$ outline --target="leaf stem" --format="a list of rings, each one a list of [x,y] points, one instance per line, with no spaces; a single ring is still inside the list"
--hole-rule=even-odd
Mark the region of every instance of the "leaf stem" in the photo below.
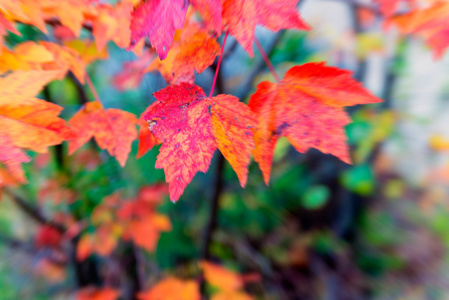
[[[262,57],[270,71],[273,76],[277,82],[280,82],[281,80],[279,76],[277,74],[270,60],[267,55],[263,49],[263,48],[256,36],[254,37],[254,41]]]
[[[86,71],[85,78],[86,82],[90,89],[93,95],[95,100],[97,101],[103,106],[98,94],[89,76]]]
[[[217,78],[217,77],[219,70],[223,55],[223,51],[225,46],[227,37],[229,32],[229,29],[228,29],[225,35],[222,46],[221,51],[221,53],[218,61],[216,71],[215,69],[215,74],[213,82],[209,96],[209,98],[212,97],[214,90]]]

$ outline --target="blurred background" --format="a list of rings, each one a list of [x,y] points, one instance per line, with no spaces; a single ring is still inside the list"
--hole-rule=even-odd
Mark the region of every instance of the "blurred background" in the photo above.
[[[280,76],[294,65],[317,61],[353,71],[353,76],[385,102],[377,105],[366,105],[347,108],[354,122],[346,127],[354,165],[347,165],[334,157],[312,150],[304,154],[299,153],[283,138],[277,143],[270,186],[266,186],[256,163],[251,162],[247,187],[242,189],[233,170],[217,151],[207,174],[198,173],[175,205],[168,200],[163,170],[154,168],[159,145],[137,160],[137,140],[124,169],[95,143],[87,144],[73,155],[67,156],[67,145],[54,147],[47,155],[32,154],[33,161],[25,165],[29,184],[13,188],[4,188],[0,205],[0,299],[84,299],[79,292],[84,287],[110,287],[120,291],[122,299],[133,299],[134,292],[148,290],[166,276],[198,280],[198,261],[209,260],[243,276],[245,293],[256,299],[449,299],[449,58],[446,54],[437,60],[420,37],[401,35],[394,26],[388,26],[372,1],[302,0],[299,11],[313,29],[309,32],[291,31],[271,32],[258,26],[256,34]],[[126,110],[138,116],[155,100],[152,94],[168,85],[158,72],[143,73],[135,54],[110,43],[107,49],[108,59],[98,53],[92,54],[99,59],[89,65],[88,71],[105,106]],[[235,95],[246,103],[260,81],[273,80],[258,51],[252,60],[233,38],[228,37],[216,92]],[[62,118],[69,119],[81,106],[83,97],[93,98],[89,90],[67,78],[50,84],[40,96],[63,106]],[[10,33],[5,38],[6,44],[13,46],[23,41],[42,39],[42,33],[33,26],[18,24],[22,37]],[[141,226],[123,225],[130,211],[139,210],[142,201],[151,208],[151,220]],[[216,64],[196,77],[195,83],[209,93]]]

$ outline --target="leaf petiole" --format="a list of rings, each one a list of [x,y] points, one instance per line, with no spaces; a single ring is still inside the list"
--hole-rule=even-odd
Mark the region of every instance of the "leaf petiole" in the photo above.
[[[256,36],[254,36],[254,41],[262,57],[270,71],[273,77],[275,78],[276,82],[280,82],[281,80],[277,73],[276,72],[268,56],[263,49],[263,48]]]
[[[229,28],[226,32],[223,42],[221,50],[221,53],[218,61],[216,71],[215,69],[215,74],[213,82],[209,96],[209,98],[212,97],[214,90],[218,74],[219,70],[223,55],[223,51],[225,46],[227,37],[229,32]]]

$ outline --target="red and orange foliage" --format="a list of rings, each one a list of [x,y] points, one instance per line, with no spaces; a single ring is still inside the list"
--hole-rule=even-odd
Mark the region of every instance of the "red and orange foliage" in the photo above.
[[[243,276],[232,271],[228,270],[221,266],[208,262],[201,262],[200,264],[206,283],[214,288],[215,291],[210,299],[217,300],[233,299],[242,300],[251,300],[254,299],[243,290],[246,280]],[[139,294],[137,299],[144,300],[197,300],[201,299],[200,289],[198,281],[190,280],[182,280],[175,277],[167,277],[159,282],[147,291]]]
[[[177,201],[187,185],[198,171],[206,172],[210,164],[214,152],[217,146],[231,164],[238,175],[241,185],[245,186],[247,178],[247,166],[249,162],[251,151],[254,147],[252,128],[256,125],[255,117],[248,107],[239,101],[236,97],[229,95],[219,95],[215,97],[207,97],[200,87],[186,83],[178,85],[173,85],[154,94],[158,101],[151,105],[145,116],[151,131],[157,140],[163,141],[156,164],[156,168],[163,168],[170,186],[170,196],[173,201]]]
[[[258,163],[267,184],[270,178],[273,151],[278,139],[284,135],[300,153],[312,148],[334,155],[347,163],[351,162],[343,128],[351,121],[343,107],[359,104],[375,103],[380,101],[353,79],[348,71],[315,63],[292,67],[278,83],[261,82],[247,105],[235,96],[223,94],[213,97],[194,84],[195,76],[210,67],[225,47],[216,41],[222,32],[232,35],[251,57],[256,26],[261,25],[273,31],[284,29],[311,30],[297,11],[298,0],[123,0],[109,4],[93,0],[0,0],[0,187],[27,182],[22,164],[30,161],[27,150],[45,154],[50,146],[68,141],[70,154],[81,155],[78,149],[93,137],[101,149],[106,149],[124,167],[134,140],[138,137],[139,143],[137,157],[141,157],[156,144],[162,143],[155,167],[164,169],[171,200],[177,201],[198,171],[207,172],[216,148],[220,151],[235,171],[242,187],[246,185],[251,154]],[[90,223],[60,216],[69,229],[65,235],[48,226],[39,227],[35,242],[37,247],[58,248],[64,238],[72,238],[88,227],[81,235],[77,250],[77,258],[82,261],[94,253],[105,256],[110,255],[120,240],[130,241],[149,251],[154,251],[161,232],[171,230],[171,222],[166,216],[157,212],[156,207],[167,191],[167,186],[156,185],[142,188],[134,199],[124,199],[117,193],[105,198],[95,209]],[[62,80],[70,71],[82,85],[86,80],[92,87],[85,68],[95,60],[108,58],[107,45],[111,41],[121,48],[132,48],[137,57],[135,61],[124,65],[123,70],[114,78],[114,85],[120,90],[137,87],[146,72],[158,71],[170,86],[153,94],[157,99],[138,118],[125,110],[104,107],[98,98],[85,104],[68,121],[58,117],[63,107],[35,97],[52,80]],[[449,4],[443,0],[427,1],[423,7],[418,0],[373,0],[384,16],[404,34],[414,33],[424,38],[439,58],[449,46]],[[206,281],[219,290],[212,299],[252,299],[243,291],[244,277],[204,261],[201,265]],[[138,297],[142,299],[200,299],[198,283],[169,277]],[[21,34],[16,27],[18,23],[34,26],[49,37],[44,41],[28,41],[9,47],[4,43],[7,33]],[[57,185],[64,181],[55,179],[41,186],[41,194],[53,198],[56,203],[73,201],[77,195]],[[88,288],[79,292],[76,299],[115,299],[120,296],[117,290]],[[91,165],[99,163],[91,153],[84,152],[91,158],[79,160]],[[436,141],[434,148],[448,148],[446,142]],[[219,72],[220,59],[214,69]],[[404,6],[409,13],[401,13]],[[136,124],[141,126],[137,135]]]
[[[127,241],[131,240],[137,245],[150,252],[154,251],[161,232],[167,231],[171,231],[171,223],[167,216],[161,214],[156,211],[157,206],[162,200],[167,193],[167,185],[157,184],[159,185],[146,186],[142,187],[136,197],[132,199],[122,199],[120,194],[116,193],[104,198],[101,204],[94,209],[91,218],[93,227],[95,228],[93,232],[87,232],[82,235],[78,244],[77,253],[77,258],[82,261],[93,253],[105,256],[109,256],[118,244],[120,239]]]
[[[346,163],[351,163],[344,130],[344,126],[350,123],[350,118],[342,108],[346,106],[379,102],[382,100],[369,93],[357,82],[351,78],[350,72],[331,67],[327,67],[323,64],[311,63],[291,68],[281,82],[273,83],[265,81],[259,84],[256,91],[250,98],[249,107],[258,117],[258,125],[255,131],[255,138],[256,148],[253,154],[261,169],[266,183],[268,184],[271,170],[271,165],[275,144],[280,137],[285,136],[299,152],[303,153],[313,147],[324,153],[329,153],[336,156]]]
[[[195,73],[200,73],[210,66],[220,52],[220,47],[215,38],[224,30],[233,36],[251,56],[255,27],[261,25],[275,31],[282,29],[308,30],[309,26],[301,18],[296,8],[297,0],[279,2],[271,0],[247,1],[239,0],[213,1],[139,1],[124,0],[114,5],[97,3],[91,1],[2,1],[0,9],[3,30],[15,31],[14,23],[19,22],[34,25],[47,34],[53,34],[57,42],[24,42],[11,49],[3,46],[0,57],[2,72],[15,72],[1,80],[5,82],[4,102],[10,102],[11,96],[27,94],[14,103],[19,107],[14,110],[6,109],[9,119],[26,118],[22,105],[41,90],[43,86],[53,79],[62,79],[69,70],[83,83],[86,77],[85,67],[94,60],[106,58],[105,47],[109,40],[121,47],[142,45],[139,41],[147,36],[159,57],[150,49],[135,51],[143,53],[135,62],[126,64],[122,73],[115,77],[115,85],[121,89],[137,86],[146,72],[159,71],[166,81],[174,85],[154,94],[158,100],[147,109],[138,120],[130,113],[115,108],[104,108],[98,98],[84,105],[70,120],[68,125],[62,120],[54,119],[62,108],[36,98],[29,106],[53,111],[52,118],[33,117],[34,133],[27,130],[27,134],[11,134],[12,127],[1,131],[2,146],[1,161],[18,180],[26,181],[19,165],[29,160],[22,148],[43,152],[47,146],[69,140],[69,154],[73,153],[93,136],[99,147],[106,150],[124,166],[133,142],[139,136],[138,158],[142,156],[158,142],[163,143],[155,167],[164,169],[172,200],[177,201],[198,170],[206,173],[217,146],[235,170],[243,188],[247,180],[247,168],[252,152],[264,173],[265,182],[269,181],[272,152],[277,138],[287,136],[298,151],[303,152],[312,147],[337,156],[346,162],[350,162],[342,127],[350,121],[343,110],[343,106],[379,101],[351,79],[347,72],[318,64],[311,64],[292,68],[281,83],[273,84],[266,82],[259,85],[248,106],[232,95],[221,95],[207,98],[201,89],[193,84]],[[36,137],[36,123],[42,122],[51,127],[52,135],[46,139]],[[83,28],[90,30],[95,41],[78,39]],[[97,239],[111,237],[110,230],[102,229]],[[94,238],[86,236],[82,241],[82,245],[94,245]],[[15,81],[28,85],[14,88],[10,81]],[[188,10],[189,2],[201,17]],[[134,126],[138,123],[141,128],[138,136]],[[107,239],[109,246],[113,248],[112,239]],[[30,85],[33,76],[40,77]],[[339,94],[331,92],[340,88]]]

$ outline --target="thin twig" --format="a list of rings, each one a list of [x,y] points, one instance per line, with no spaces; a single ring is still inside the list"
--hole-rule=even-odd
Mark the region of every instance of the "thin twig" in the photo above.
[[[7,188],[5,188],[1,191],[4,193],[12,200],[17,204],[19,208],[21,208],[23,212],[30,216],[33,219],[39,223],[48,225],[63,233],[66,231],[65,227],[61,224],[55,222],[46,218],[41,212],[39,208],[34,206],[21,197],[17,195]]]
[[[86,72],[85,78],[86,82],[90,89],[93,95],[95,100],[101,104],[103,104],[102,103],[98,94],[88,74]]]
[[[265,65],[265,61],[261,57],[254,65],[249,74],[245,79],[238,90],[237,97],[243,100],[248,96],[252,89],[254,80],[258,74],[262,71]],[[280,40],[285,31],[281,30],[282,31],[277,32],[272,39],[268,44],[266,48],[266,52],[268,56],[269,56]]]
[[[223,173],[225,160],[222,154],[220,153],[218,158],[217,165],[215,181],[214,186],[214,190],[212,198],[210,210],[208,214],[209,218],[204,231],[204,237],[201,254],[201,258],[204,260],[210,259],[210,251],[209,251],[213,233],[216,229],[218,216],[219,202],[220,195],[223,189],[223,185],[222,174]]]
[[[45,258],[49,260],[52,263],[59,266],[66,266],[68,262],[63,256],[59,255],[55,255],[56,253],[51,249],[47,248],[39,249],[35,247],[32,243],[22,241],[13,237],[0,233],[0,243],[14,249],[15,250],[19,250],[24,252],[32,256],[36,257],[40,257],[40,259]]]
[[[71,80],[74,84],[76,88],[78,94],[78,98],[81,105],[83,105],[89,102],[89,99],[84,89],[84,87],[83,85],[74,74],[70,71],[69,70],[67,78]]]
[[[217,65],[215,72],[215,74],[213,82],[209,96],[210,97],[212,97],[214,90],[218,74],[220,67],[221,61],[223,56],[223,52],[226,42],[227,37],[229,33],[229,30],[227,30],[227,31],[224,38],[222,46],[221,52]]]
[[[261,56],[269,69],[271,73],[277,82],[280,82],[281,80],[277,73],[276,72],[269,58],[265,52],[257,37],[255,35],[254,40],[254,41],[261,55]]]
[[[59,171],[64,172],[65,169],[64,158],[63,144],[58,144],[54,146],[54,153],[57,166]],[[47,100],[48,101],[52,103],[56,103],[55,102],[53,98],[48,85],[44,87],[43,92],[44,95]]]

